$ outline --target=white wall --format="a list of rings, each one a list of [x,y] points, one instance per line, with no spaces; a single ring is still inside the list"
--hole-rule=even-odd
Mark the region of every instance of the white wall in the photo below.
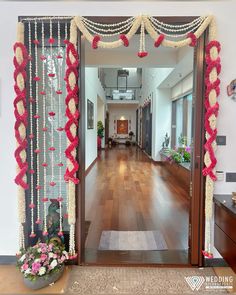
[[[0,2],[0,70],[0,134],[1,138],[0,151],[1,158],[0,181],[1,192],[0,197],[1,204],[0,209],[0,255],[7,254],[14,254],[17,250],[17,237],[18,233],[17,218],[17,212],[16,187],[13,180],[15,176],[15,160],[13,156],[15,148],[14,129],[13,101],[14,97],[13,84],[13,67],[12,63],[13,53],[12,47],[15,41],[17,17],[20,15],[73,15],[77,14],[85,16],[88,15],[96,15],[107,16],[116,14],[122,16],[139,15],[141,11],[146,14],[162,16],[203,15],[209,14],[214,14],[216,18],[218,29],[218,39],[222,45],[221,57],[222,65],[221,81],[220,110],[218,122],[218,133],[227,136],[227,146],[218,146],[217,153],[218,160],[217,169],[225,171],[236,171],[236,161],[232,160],[234,158],[236,147],[236,140],[234,122],[236,115],[236,106],[235,102],[227,97],[226,92],[226,88],[230,81],[235,78],[236,58],[235,60],[236,44],[233,39],[235,27],[235,17],[236,5],[235,1],[229,1],[175,2],[159,2],[155,1],[151,2],[146,1],[140,2],[81,2],[28,2]],[[235,190],[235,183],[228,183],[220,181],[215,184],[215,192],[220,193],[230,193]]]
[[[155,130],[156,131],[155,142],[154,152],[153,157],[154,155],[154,160],[159,161],[161,160],[159,152],[162,148],[162,143],[167,132],[170,137],[171,131],[171,100],[170,89],[157,89],[156,92],[156,114],[157,114]]]
[[[144,99],[151,98],[152,123],[152,155],[153,160],[158,161],[160,160],[160,155],[159,153],[162,147],[162,143],[164,139],[166,132],[170,135],[171,127],[171,94],[169,89],[158,89],[158,86],[165,80],[168,75],[172,72],[173,68],[143,68],[142,85],[142,97],[140,103],[142,106]]]
[[[137,139],[136,138],[136,111],[137,107],[136,105],[134,106],[126,104],[122,106],[118,105],[113,106],[109,106],[109,137],[113,136],[115,132],[117,135],[117,123],[116,126],[115,130],[114,128],[114,120],[123,120],[121,119],[127,120],[131,120],[131,122],[129,124],[128,129],[128,133],[131,131],[133,131],[134,135],[133,140]],[[131,126],[131,129],[129,129],[130,128]]]
[[[85,87],[86,109],[86,134],[85,132],[86,140],[85,145],[86,149],[85,156],[85,169],[87,169],[97,157],[97,120],[98,122],[97,116],[97,112],[98,108],[97,103],[98,96],[103,100],[105,99],[105,95],[100,82],[98,78],[98,68],[90,68],[86,67],[85,70]],[[87,129],[87,99],[88,99],[94,103],[94,129]]]

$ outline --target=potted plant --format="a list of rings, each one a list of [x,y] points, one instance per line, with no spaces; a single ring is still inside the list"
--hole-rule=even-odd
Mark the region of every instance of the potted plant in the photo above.
[[[102,139],[104,136],[104,127],[102,121],[98,121],[97,124],[97,141],[98,149],[101,149],[101,145]]]
[[[49,285],[53,283],[59,279],[63,273],[65,260],[69,259],[68,254],[64,249],[64,245],[54,241],[55,242],[44,243],[39,241],[36,245],[30,247],[25,250],[21,250],[17,257],[17,266],[23,275],[25,285],[30,288],[35,290],[40,289]]]

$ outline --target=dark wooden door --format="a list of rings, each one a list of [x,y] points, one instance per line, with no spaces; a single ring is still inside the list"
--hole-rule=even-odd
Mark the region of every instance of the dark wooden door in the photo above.
[[[203,177],[202,173],[204,157],[204,113],[205,115],[204,106],[204,69],[205,71],[204,57],[206,33],[205,32],[198,40],[197,46],[194,51],[194,66],[193,95],[192,106],[193,110],[192,117],[193,118],[192,125],[192,150],[191,173],[190,196],[191,201],[190,202],[189,227],[189,233],[190,263],[193,265],[203,266],[203,257],[201,252],[204,247],[204,211],[205,189],[204,177]]]

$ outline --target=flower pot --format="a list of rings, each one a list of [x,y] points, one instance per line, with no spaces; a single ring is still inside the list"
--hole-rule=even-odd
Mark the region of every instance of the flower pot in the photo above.
[[[36,290],[43,288],[55,282],[62,276],[64,269],[64,265],[62,265],[62,267],[55,272],[51,274],[42,276],[43,277],[36,277],[35,281],[34,279],[33,281],[25,277],[24,278],[24,283],[27,287],[31,289]]]

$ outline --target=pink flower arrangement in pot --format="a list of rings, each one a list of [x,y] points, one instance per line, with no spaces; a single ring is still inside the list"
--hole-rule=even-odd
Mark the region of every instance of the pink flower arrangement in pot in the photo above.
[[[21,272],[24,276],[24,281],[27,286],[32,289],[39,289],[44,287],[54,282],[59,279],[63,272],[64,268],[64,264],[67,259],[69,259],[68,253],[64,250],[64,245],[52,242],[46,243],[39,242],[33,246],[21,251],[17,256],[17,266]]]

